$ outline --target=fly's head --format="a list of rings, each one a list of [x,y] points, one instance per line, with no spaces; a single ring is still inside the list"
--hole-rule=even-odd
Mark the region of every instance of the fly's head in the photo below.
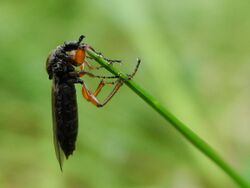
[[[83,64],[86,56],[86,53],[85,48],[86,50],[86,45],[83,43],[82,45],[81,43],[85,36],[81,35],[78,40],[79,41],[73,41],[64,43],[63,49],[65,52],[68,58],[70,63],[75,66],[79,66]]]
[[[49,76],[49,79],[51,79],[55,76],[59,76],[59,77],[65,73],[70,71],[74,71],[73,66],[78,66],[82,65],[85,61],[86,55],[86,51],[87,45],[83,43],[81,43],[84,38],[85,38],[82,34],[77,41],[74,41],[66,42],[62,45],[58,47],[54,50],[49,55],[46,62],[46,69]]]

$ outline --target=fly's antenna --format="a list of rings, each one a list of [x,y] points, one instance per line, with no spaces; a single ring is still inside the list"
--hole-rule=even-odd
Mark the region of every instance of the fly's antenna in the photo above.
[[[78,40],[77,44],[80,45],[80,44],[85,37],[84,35],[81,35]]]

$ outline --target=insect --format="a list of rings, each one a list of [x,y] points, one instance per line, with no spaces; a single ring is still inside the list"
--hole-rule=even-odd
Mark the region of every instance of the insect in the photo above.
[[[46,68],[49,78],[53,82],[52,87],[52,103],[53,135],[56,154],[61,170],[62,170],[64,157],[68,158],[74,152],[78,131],[78,119],[77,104],[75,84],[80,84],[82,87],[82,94],[85,99],[97,107],[102,107],[109,102],[123,84],[123,80],[116,76],[98,76],[93,74],[89,71],[85,71],[87,66],[91,70],[99,67],[94,67],[86,60],[91,58],[87,56],[87,49],[96,50],[81,41],[85,38],[82,34],[77,41],[66,42],[62,45],[59,46],[50,53],[46,62]],[[101,79],[101,80],[96,90],[92,93],[88,88],[85,82],[80,78],[85,75]],[[101,102],[96,98],[106,84],[113,84],[114,88],[113,89],[103,102]],[[132,74],[128,75],[129,79],[132,79],[138,69],[140,62],[139,58],[136,67]],[[101,56],[111,64],[122,62],[119,60],[110,60],[104,57],[99,53],[100,57]],[[112,82],[107,82],[106,79],[117,79]]]

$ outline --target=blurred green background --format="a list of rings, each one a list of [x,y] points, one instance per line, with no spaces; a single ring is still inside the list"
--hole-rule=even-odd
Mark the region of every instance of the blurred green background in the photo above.
[[[106,107],[98,109],[83,99],[78,85],[79,129],[77,149],[72,157],[65,161],[64,172],[60,171],[53,147],[50,95],[51,84],[45,71],[45,61],[50,51],[65,41],[78,39],[79,35],[83,34],[87,37],[85,41],[107,57],[124,61],[123,65],[117,67],[125,72],[130,72],[134,68],[137,56],[143,60],[135,80],[210,144],[246,179],[250,179],[250,99],[250,84],[249,80],[250,70],[250,5],[248,1],[222,0],[200,1],[196,0],[168,1],[161,0],[151,1],[136,0],[68,1],[64,0],[60,1],[44,0],[33,1],[0,0],[0,151],[0,188],[118,188],[122,187],[157,188],[207,188],[236,187],[230,178],[188,142],[128,88],[125,85]],[[98,83],[88,79],[89,87],[94,89]],[[110,74],[103,70],[103,74]]]

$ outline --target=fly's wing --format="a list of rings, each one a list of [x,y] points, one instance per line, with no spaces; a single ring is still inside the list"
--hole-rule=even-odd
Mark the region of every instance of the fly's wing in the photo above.
[[[54,145],[57,159],[59,163],[61,170],[61,172],[63,168],[64,154],[64,153],[60,145],[57,137],[57,132],[58,134],[57,130],[58,126],[56,120],[56,112],[55,108],[56,108],[55,104],[57,99],[56,98],[57,92],[56,83],[55,85],[55,81],[53,78],[52,93],[52,109],[53,125],[53,133]]]

